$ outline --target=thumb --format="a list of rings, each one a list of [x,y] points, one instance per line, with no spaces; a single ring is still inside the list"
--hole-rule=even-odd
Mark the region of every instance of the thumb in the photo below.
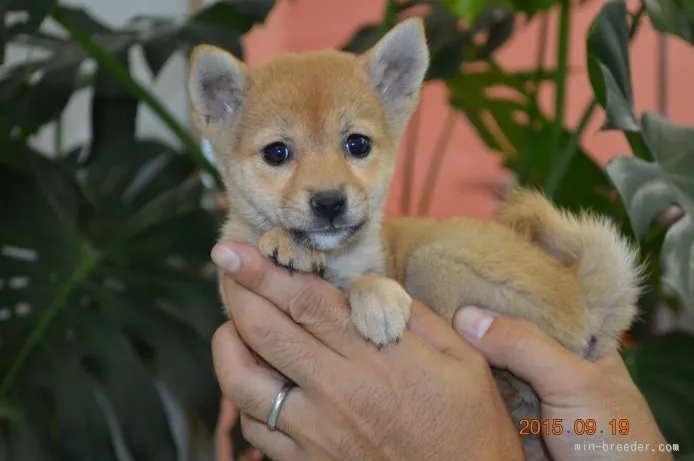
[[[462,307],[454,316],[453,327],[460,335],[483,354],[492,366],[507,370],[515,376],[531,385],[541,398],[565,391],[569,384],[575,384],[574,377],[581,375],[583,369],[589,366],[589,363],[571,352],[545,334],[534,324],[527,321],[501,316],[495,313],[475,307]]]

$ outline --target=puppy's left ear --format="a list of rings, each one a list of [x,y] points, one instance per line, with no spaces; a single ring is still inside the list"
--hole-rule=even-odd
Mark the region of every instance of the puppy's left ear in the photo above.
[[[369,78],[384,104],[391,120],[400,130],[404,127],[419,101],[420,92],[423,81],[429,66],[429,52],[422,18],[411,18],[400,23],[390,31],[373,47],[360,57],[365,64]]]

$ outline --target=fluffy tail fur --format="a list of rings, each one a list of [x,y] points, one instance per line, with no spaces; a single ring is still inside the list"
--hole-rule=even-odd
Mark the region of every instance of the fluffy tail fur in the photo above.
[[[574,269],[580,279],[586,297],[588,313],[588,328],[592,335],[587,357],[592,359],[617,346],[622,333],[628,329],[637,313],[637,301],[640,294],[643,272],[636,251],[608,218],[587,212],[577,215],[558,210],[539,192],[527,190],[517,190],[512,193],[508,202],[501,208],[499,221],[540,247],[565,265]]]

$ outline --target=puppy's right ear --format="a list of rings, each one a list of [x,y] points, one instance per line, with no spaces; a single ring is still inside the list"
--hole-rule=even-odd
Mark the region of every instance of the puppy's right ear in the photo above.
[[[201,122],[206,125],[215,125],[231,121],[238,113],[241,107],[245,93],[247,80],[245,65],[239,60],[223,49],[208,45],[199,45],[193,50],[190,60],[190,69],[188,83],[189,94],[194,108]]]

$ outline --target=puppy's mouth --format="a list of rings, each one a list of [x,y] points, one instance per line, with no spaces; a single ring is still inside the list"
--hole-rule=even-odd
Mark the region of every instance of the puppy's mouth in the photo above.
[[[364,225],[365,221],[353,225],[345,225],[335,226],[333,225],[320,228],[310,229],[289,229],[292,236],[300,243],[318,250],[328,250],[340,248],[346,244]]]

